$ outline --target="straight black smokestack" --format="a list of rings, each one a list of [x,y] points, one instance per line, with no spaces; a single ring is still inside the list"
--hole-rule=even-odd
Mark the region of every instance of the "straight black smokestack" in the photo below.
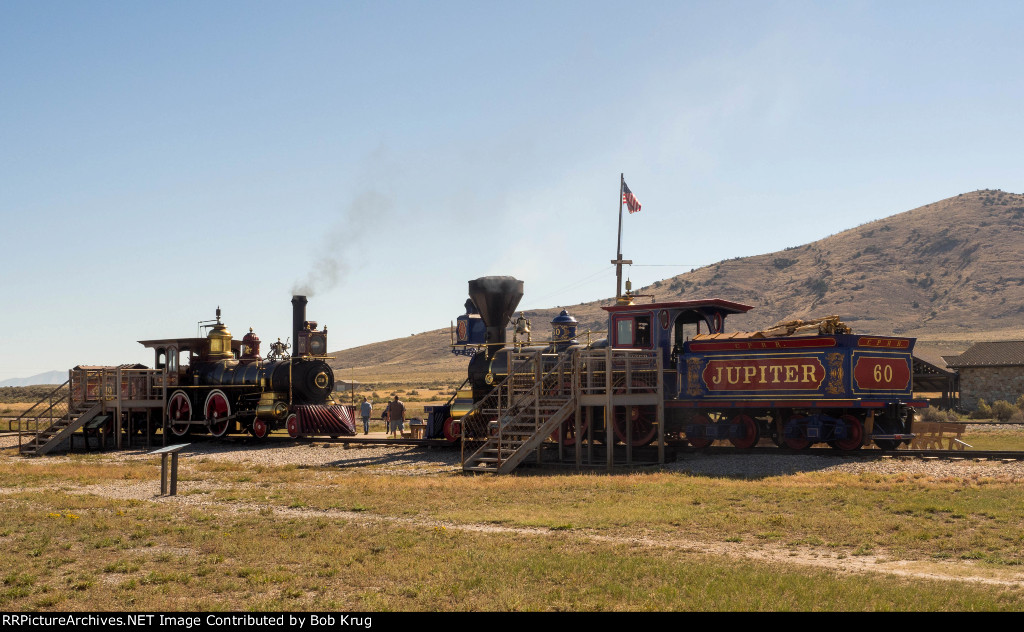
[[[291,301],[293,306],[293,322],[292,339],[291,343],[292,347],[292,355],[295,356],[298,351],[298,344],[299,332],[301,331],[306,320],[306,312],[307,298],[303,295],[294,295]]]
[[[479,311],[486,328],[487,357],[492,357],[506,340],[505,329],[510,317],[519,303],[524,293],[523,282],[510,276],[492,276],[469,281],[469,295]]]

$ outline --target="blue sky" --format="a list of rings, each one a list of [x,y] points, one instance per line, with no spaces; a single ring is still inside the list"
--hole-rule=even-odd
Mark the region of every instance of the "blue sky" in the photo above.
[[[966,191],[989,187],[1024,193],[1024,78],[1024,3],[1016,2],[426,2],[3,2],[0,6],[0,216],[3,222],[0,330],[0,380],[79,365],[153,361],[136,340],[193,335],[219,304],[236,338],[252,326],[265,341],[290,335],[290,297],[296,288],[311,290],[308,317],[329,325],[332,351],[442,327],[461,312],[468,279],[495,273],[524,279],[526,309],[570,305],[613,295],[619,175],[622,171],[644,210],[624,219],[623,254],[638,263],[628,271],[636,287],[719,260],[779,250]]]

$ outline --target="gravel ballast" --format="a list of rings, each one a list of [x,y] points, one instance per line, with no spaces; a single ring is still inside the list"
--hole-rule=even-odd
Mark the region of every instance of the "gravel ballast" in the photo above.
[[[665,470],[704,476],[723,476],[747,478],[760,478],[810,472],[834,472],[923,475],[935,478],[963,479],[989,477],[1015,481],[1024,480],[1024,461],[974,460],[969,452],[957,453],[948,458],[927,459],[900,456],[898,452],[889,457],[843,457],[831,455],[707,454],[686,452],[679,455],[678,459],[663,466]],[[461,454],[457,448],[445,448],[311,442],[258,444],[215,441],[196,441],[181,452],[182,465],[193,459],[218,462],[248,463],[256,467],[299,466],[336,468],[358,473],[405,476],[454,474],[460,472]],[[91,458],[112,462],[155,459],[147,450],[133,449],[121,451],[91,452]],[[71,457],[65,452],[29,460],[40,463]],[[0,437],[0,449],[17,446],[17,437]],[[5,449],[0,459],[23,459],[10,449]],[[566,472],[564,466],[551,471]]]

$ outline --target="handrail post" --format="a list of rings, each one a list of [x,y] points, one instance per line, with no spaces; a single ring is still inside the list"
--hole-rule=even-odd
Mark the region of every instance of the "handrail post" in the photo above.
[[[572,376],[572,382],[570,386],[570,396],[575,401],[574,430],[575,443],[574,444],[574,459],[578,471],[581,467],[581,444],[582,440],[581,425],[582,409],[580,403],[580,397],[578,379],[575,377],[580,375],[579,366],[580,354],[578,349],[572,350],[572,362],[570,375]]]
[[[170,377],[165,364],[165,368],[162,370],[161,381],[161,399],[162,397],[160,419],[162,428],[164,425],[167,406],[167,388]],[[166,436],[163,439],[163,444],[166,445]],[[162,430],[162,435],[165,435]]]
[[[663,366],[662,357],[659,352],[656,356],[657,379],[656,384],[657,399],[656,416],[656,420],[658,424],[658,456],[659,464],[665,464],[665,418]]]
[[[626,460],[626,465],[632,465],[632,421],[633,405],[626,405],[624,411],[624,419]],[[631,353],[627,352],[624,357],[624,392],[630,397],[633,393],[632,368],[634,358]]]
[[[499,469],[502,462],[502,437],[501,428],[502,406],[502,390],[499,386],[497,397],[496,410],[496,420],[497,428],[496,445],[497,449],[496,464]],[[487,422],[489,426],[485,428],[485,432],[490,433],[489,422]],[[505,390],[507,390],[511,385],[506,383]],[[485,437],[485,445],[488,438],[489,437]]]
[[[533,390],[534,394],[534,421],[533,434],[536,434],[540,425],[540,406],[542,394],[542,388],[541,390],[543,368],[542,366],[543,360],[541,351],[534,352],[534,374],[533,378],[534,386]],[[541,463],[541,449],[539,445],[536,450],[536,458],[538,465]]]
[[[612,348],[609,346],[606,350],[605,383],[605,388],[606,404],[604,412],[604,416],[606,436],[606,465],[609,469],[613,466],[614,460],[614,442],[612,425],[614,420],[612,405],[613,405],[612,388],[612,361],[613,357]]]
[[[115,374],[116,384],[114,389],[116,397],[115,407],[116,415],[116,420],[114,426],[116,437],[115,443],[118,450],[122,449],[122,370],[120,366],[115,369]]]

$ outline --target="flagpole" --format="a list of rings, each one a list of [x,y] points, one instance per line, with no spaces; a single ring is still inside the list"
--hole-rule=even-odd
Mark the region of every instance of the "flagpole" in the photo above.
[[[622,284],[621,273],[623,264],[632,264],[631,260],[627,261],[622,259],[621,246],[622,220],[622,212],[624,185],[624,173],[620,173],[619,210],[618,240],[617,245],[617,258],[610,262],[616,265],[617,290],[616,295],[616,299],[620,299],[622,295]]]

